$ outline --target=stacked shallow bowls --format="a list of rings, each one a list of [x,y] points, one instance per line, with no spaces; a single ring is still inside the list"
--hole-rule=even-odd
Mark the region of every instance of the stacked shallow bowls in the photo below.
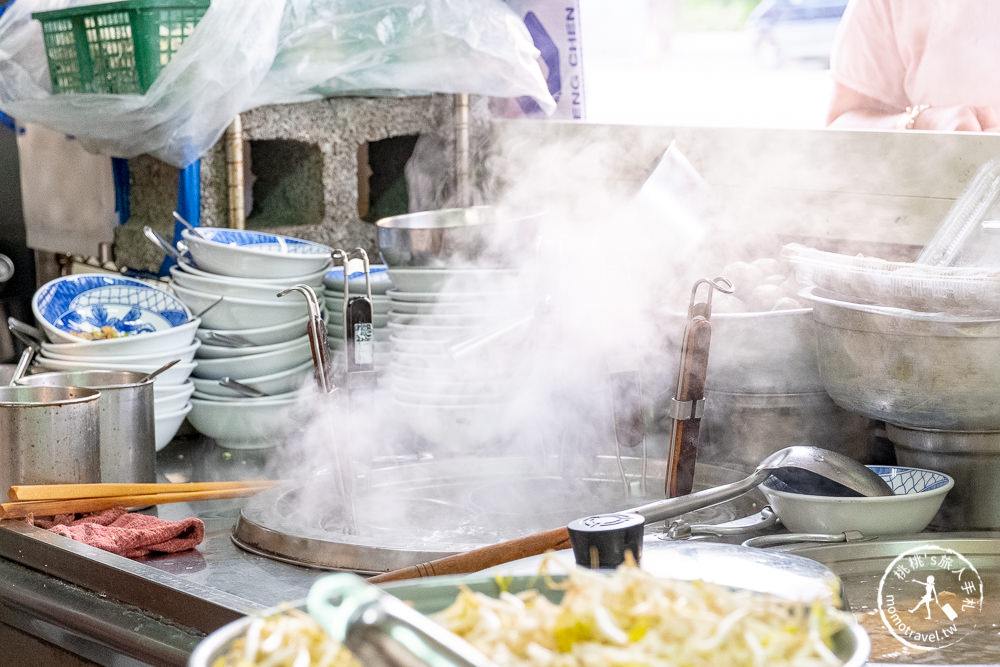
[[[202,343],[195,357],[193,407],[189,419],[194,428],[215,440],[221,446],[231,448],[258,448],[271,446],[291,428],[291,410],[300,396],[300,391],[312,375],[313,365],[307,332],[308,308],[305,298],[297,291],[278,298],[277,293],[301,283],[322,294],[323,280],[331,262],[332,248],[301,239],[253,231],[218,228],[200,228],[183,232],[182,249],[191,257],[170,270],[173,290],[203,320],[196,334]],[[268,395],[254,398],[219,383],[226,377]]]
[[[517,321],[518,314],[497,307],[516,286],[518,273],[507,267],[505,254],[493,255],[490,241],[500,230],[496,211],[486,206],[399,215],[377,221],[380,253],[394,287],[386,292],[390,303],[388,326],[391,353],[386,378],[394,400],[414,432],[435,445],[475,446],[504,437],[511,420],[506,418],[513,398],[513,370],[509,365],[496,367],[489,363],[489,342],[479,346],[475,341],[489,339],[493,333],[504,331]]]
[[[324,288],[323,295],[328,318],[327,328],[328,344],[333,353],[334,363],[343,366],[342,357],[346,347],[344,326],[345,270],[343,266],[337,266],[330,269],[323,279]],[[386,292],[392,288],[392,283],[388,275],[386,265],[369,265],[375,347],[375,369],[381,371],[380,360],[388,359],[389,347],[389,333],[388,328],[390,301]],[[362,260],[351,260],[348,269],[348,298],[364,296],[368,293]]]
[[[176,358],[180,361],[155,379],[154,386],[155,439],[157,450],[161,449],[173,438],[191,409],[189,400],[195,388],[189,377],[195,366],[193,359],[200,345],[195,335],[200,322],[180,299],[158,285],[111,274],[75,274],[54,279],[39,288],[32,297],[32,313],[48,341],[43,343],[35,365],[51,371],[102,370],[121,370],[151,372]]]

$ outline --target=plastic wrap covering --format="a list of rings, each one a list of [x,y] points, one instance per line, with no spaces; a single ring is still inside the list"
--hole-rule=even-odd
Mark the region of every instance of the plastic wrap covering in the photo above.
[[[39,22],[30,13],[87,4],[76,0],[16,0],[0,18],[0,109],[21,121],[38,123],[75,136],[88,151],[122,157],[150,154],[179,168],[191,163],[215,143],[236,114],[261,105],[305,101],[338,94],[414,94],[463,92],[500,97],[531,96],[549,114],[555,106],[537,61],[538,53],[522,20],[499,0],[215,0],[192,34],[143,95],[52,94]]]

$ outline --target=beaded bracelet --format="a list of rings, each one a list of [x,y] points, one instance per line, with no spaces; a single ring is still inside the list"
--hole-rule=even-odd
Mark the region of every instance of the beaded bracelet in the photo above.
[[[920,114],[932,107],[928,104],[920,104],[906,107],[903,119],[901,119],[899,127],[904,130],[913,130]]]

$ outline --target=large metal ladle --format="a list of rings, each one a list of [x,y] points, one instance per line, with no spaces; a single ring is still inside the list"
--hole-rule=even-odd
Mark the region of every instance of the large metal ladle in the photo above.
[[[765,458],[750,475],[743,480],[682,496],[660,500],[623,511],[640,515],[646,525],[721,503],[747,493],[773,474],[798,492],[819,495],[848,496],[892,496],[892,491],[880,477],[865,466],[851,458],[832,451],[810,446],[801,445],[781,449]],[[569,528],[562,527],[374,576],[368,581],[372,583],[440,575],[474,572],[525,557],[537,555],[549,550],[559,550],[571,547]]]

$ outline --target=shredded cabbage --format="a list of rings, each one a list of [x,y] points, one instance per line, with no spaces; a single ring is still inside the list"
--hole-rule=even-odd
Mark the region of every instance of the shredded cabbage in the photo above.
[[[819,603],[802,603],[755,592],[734,590],[702,581],[690,582],[658,578],[632,565],[624,565],[611,575],[575,568],[560,586],[566,588],[562,601],[557,605],[535,590],[495,598],[463,588],[453,605],[431,617],[463,638],[500,665],[528,665],[546,667],[638,667],[644,665],[714,666],[719,665],[793,665],[806,667],[843,664],[832,650],[832,636],[848,624],[850,615]]]

